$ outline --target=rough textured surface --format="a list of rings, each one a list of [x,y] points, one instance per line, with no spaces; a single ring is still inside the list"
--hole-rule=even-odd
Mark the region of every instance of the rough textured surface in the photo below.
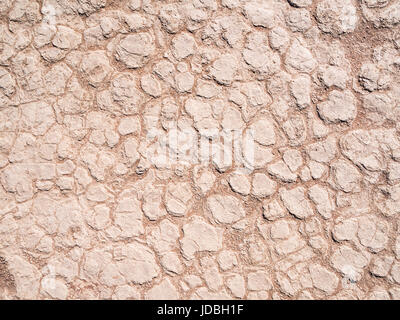
[[[400,42],[400,0],[90,0],[5,0],[0,4],[0,299],[400,299]]]

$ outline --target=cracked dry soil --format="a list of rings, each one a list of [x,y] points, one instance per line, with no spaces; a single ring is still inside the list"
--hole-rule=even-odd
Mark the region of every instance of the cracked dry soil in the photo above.
[[[400,299],[400,0],[86,0],[0,0],[0,299]],[[235,140],[228,132],[234,132],[239,138]]]

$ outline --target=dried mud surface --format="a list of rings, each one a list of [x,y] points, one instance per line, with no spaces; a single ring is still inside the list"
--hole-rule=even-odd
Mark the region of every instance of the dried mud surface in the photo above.
[[[0,299],[400,299],[400,0],[65,0],[0,0]]]

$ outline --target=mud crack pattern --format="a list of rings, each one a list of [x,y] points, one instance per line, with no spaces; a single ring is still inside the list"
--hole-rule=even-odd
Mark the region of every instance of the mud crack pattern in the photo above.
[[[0,299],[400,299],[400,0],[122,0],[0,0]]]

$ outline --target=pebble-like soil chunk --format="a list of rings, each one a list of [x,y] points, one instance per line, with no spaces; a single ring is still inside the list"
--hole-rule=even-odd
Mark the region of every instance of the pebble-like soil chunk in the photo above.
[[[230,196],[216,195],[208,198],[207,201],[207,205],[212,215],[217,222],[222,223],[232,223],[237,221],[245,216],[245,212],[241,203],[236,197]]]

